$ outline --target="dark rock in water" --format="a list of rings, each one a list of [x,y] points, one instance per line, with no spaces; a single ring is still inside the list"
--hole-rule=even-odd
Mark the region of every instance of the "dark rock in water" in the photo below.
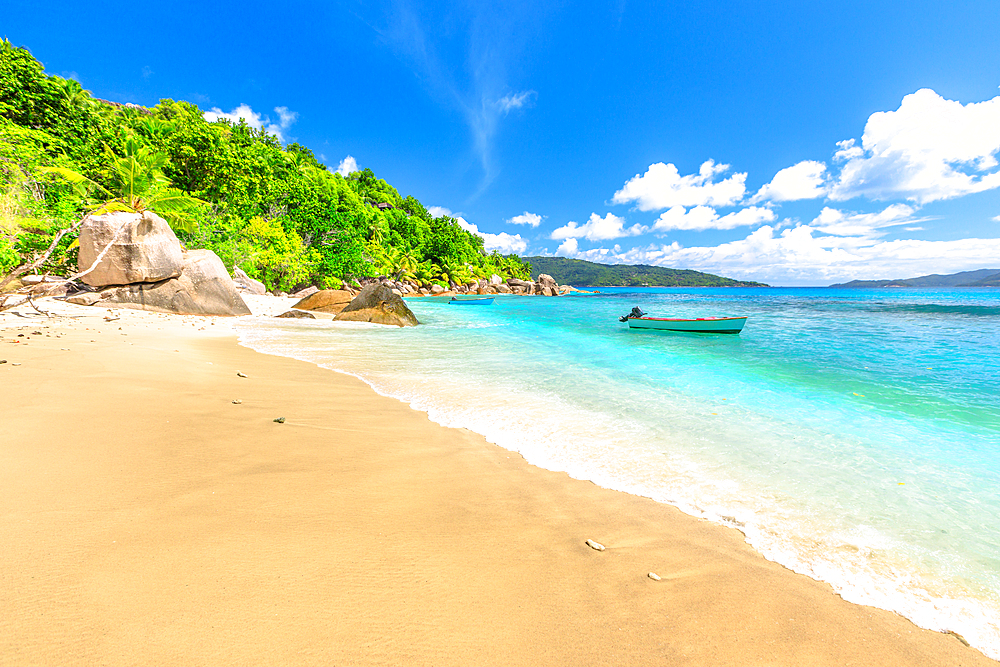
[[[367,285],[334,319],[340,321],[359,321],[398,326],[417,326],[419,322],[416,317],[406,305],[402,298],[391,290],[380,284]]]
[[[291,307],[296,309],[303,310],[324,312],[336,314],[342,311],[351,301],[353,297],[347,290],[321,290],[305,297]]]
[[[192,250],[184,253],[184,263],[179,277],[152,283],[138,283],[124,286],[113,290],[106,303],[137,309],[180,314],[226,316],[250,315],[251,311],[238,293],[221,260],[210,250]]]
[[[297,318],[316,319],[315,315],[309,312],[297,310],[290,310],[286,312],[276,316],[280,318]]]

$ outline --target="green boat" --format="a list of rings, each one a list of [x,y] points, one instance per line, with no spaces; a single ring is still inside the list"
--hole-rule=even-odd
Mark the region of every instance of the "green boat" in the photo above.
[[[680,332],[730,334],[740,334],[748,317],[665,318],[649,316],[636,307],[630,313],[619,318],[620,322],[627,322],[630,329],[647,329]]]

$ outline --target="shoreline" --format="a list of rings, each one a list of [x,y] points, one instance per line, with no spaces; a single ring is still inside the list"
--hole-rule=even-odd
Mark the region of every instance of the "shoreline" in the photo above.
[[[0,503],[7,553],[0,558],[6,599],[14,613],[0,623],[0,654],[17,658],[16,664],[247,664],[563,664],[572,660],[590,664],[997,664],[953,637],[920,628],[894,613],[844,602],[830,587],[767,560],[747,545],[738,531],[686,515],[676,508],[537,468],[471,431],[441,427],[399,401],[381,396],[354,377],[288,358],[266,355],[238,345],[227,320],[79,307],[73,320],[0,316],[0,377],[9,389],[3,408],[6,437],[0,447],[0,481],[8,491]],[[607,546],[601,553],[586,546],[587,538]],[[29,344],[9,342],[23,332]]]

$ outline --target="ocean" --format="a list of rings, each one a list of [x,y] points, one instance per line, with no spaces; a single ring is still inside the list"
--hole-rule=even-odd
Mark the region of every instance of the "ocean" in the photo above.
[[[925,628],[956,632],[993,659],[1000,654],[1000,289],[666,288],[598,288],[601,293],[554,298],[498,297],[493,306],[449,306],[445,300],[415,299],[406,301],[424,325],[405,329],[324,320],[248,319],[236,324],[241,344],[262,352],[296,358],[359,377],[379,393],[405,401],[442,425],[467,428],[539,466],[678,507],[689,514],[736,527],[763,556],[831,585],[844,599],[895,611]],[[654,316],[687,317],[748,315],[747,325],[739,336],[630,330],[616,319],[635,305]]]

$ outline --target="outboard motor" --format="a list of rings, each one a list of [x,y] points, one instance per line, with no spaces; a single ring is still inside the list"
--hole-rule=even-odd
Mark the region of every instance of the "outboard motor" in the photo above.
[[[646,315],[639,307],[633,307],[630,313],[626,315],[621,316],[619,319],[620,322],[627,322],[627,319],[640,318]]]

